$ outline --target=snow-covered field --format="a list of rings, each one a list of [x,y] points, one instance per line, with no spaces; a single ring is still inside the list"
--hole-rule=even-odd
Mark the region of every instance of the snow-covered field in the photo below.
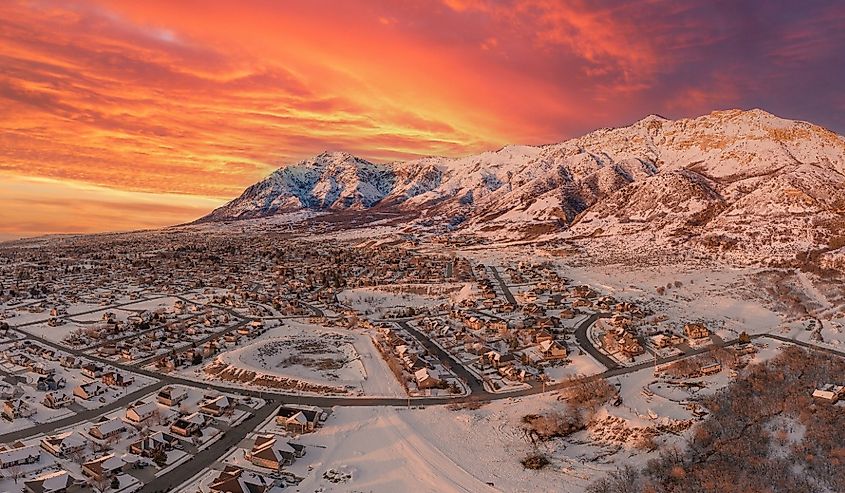
[[[355,408],[336,408],[323,428],[314,433],[298,437],[293,440],[306,446],[306,455],[285,469],[304,479],[296,491],[348,492],[353,491],[364,491],[376,493],[390,493],[402,491],[411,491],[424,493],[475,492],[497,491],[462,467],[440,449],[441,444],[434,445],[407,416],[422,411],[381,407],[359,407]],[[353,477],[345,483],[333,483],[323,478],[324,472],[334,470],[349,474]],[[236,451],[227,458],[225,462],[256,468],[243,460],[242,452]]]
[[[367,334],[342,329],[328,328],[300,321],[289,320],[283,325],[270,329],[248,344],[220,354],[215,361],[230,367],[254,372],[269,376],[295,380],[312,384],[338,388],[348,388],[352,395],[361,394],[371,396],[405,396],[404,390],[387,367]],[[184,370],[183,374],[187,376],[197,376],[196,370]]]
[[[576,353],[568,356],[570,363],[563,366],[549,366],[544,369],[545,373],[552,383],[563,381],[570,377],[581,376],[587,376],[597,374],[602,372],[606,369],[587,353],[579,354]]]
[[[409,491],[432,492],[473,492],[496,491],[521,492],[552,491],[581,491],[595,478],[616,467],[616,460],[640,464],[649,458],[649,454],[632,455],[627,447],[618,452],[615,446],[606,447],[600,444],[547,442],[535,446],[522,431],[521,416],[557,408],[563,405],[552,394],[527,398],[497,401],[474,410],[437,406],[424,409],[384,408],[337,408],[325,426],[316,433],[300,437],[294,441],[309,446],[307,454],[287,470],[306,478],[299,486],[299,491],[359,491],[382,492]],[[540,471],[526,470],[519,461],[539,448],[554,457],[552,465]],[[333,484],[323,479],[323,473],[332,469],[349,473],[353,478],[346,484]],[[231,455],[227,462],[242,463],[239,452]],[[628,424],[647,426],[643,419]],[[589,462],[600,456],[598,462]]]
[[[350,307],[366,315],[376,315],[383,316],[396,307],[420,308],[422,307],[433,308],[443,303],[443,296],[426,295],[407,292],[389,292],[375,288],[356,288],[343,291],[338,294],[338,301],[342,304]]]
[[[72,333],[85,327],[86,326],[77,323],[69,322],[54,327],[49,325],[45,322],[31,325],[21,328],[24,332],[43,338],[56,343],[60,342]]]

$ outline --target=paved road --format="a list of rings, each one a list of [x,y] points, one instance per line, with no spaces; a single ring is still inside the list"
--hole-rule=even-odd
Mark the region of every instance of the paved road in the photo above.
[[[250,433],[276,410],[277,406],[268,404],[258,410],[250,417],[237,426],[226,431],[222,438],[207,448],[194,455],[190,460],[167,473],[145,484],[140,493],[152,493],[170,491],[191,478],[204,469],[208,468],[224,455],[232,450]]]
[[[311,310],[314,315],[315,316],[320,317],[324,317],[325,313],[320,308],[310,304],[303,301],[299,301],[300,304]]]
[[[35,435],[52,433],[54,431],[80,422],[89,421],[93,423],[93,419],[101,415],[115,410],[120,408],[124,408],[140,399],[146,395],[159,389],[164,386],[164,382],[158,380],[156,383],[149,385],[107,404],[104,404],[100,407],[83,411],[73,415],[58,420],[11,432],[0,435],[0,442],[11,442]]]
[[[826,347],[816,345],[811,343],[805,342],[774,334],[759,334],[751,336],[753,338],[760,338],[764,337],[774,339],[780,341],[794,344],[816,351],[836,355],[841,357],[845,357],[845,352]]]
[[[518,307],[519,305],[508,287],[501,277],[496,267],[492,266],[488,266],[495,279],[496,279],[504,296],[508,301],[511,304],[515,307]]]
[[[428,337],[404,321],[399,321],[397,324],[410,333],[427,349],[429,353],[434,354],[442,363],[451,362],[450,367],[453,372],[460,378],[466,382],[470,389],[472,395],[481,397],[489,395],[489,392],[485,389],[482,381],[472,373],[460,362],[455,357],[444,350],[436,344]]]
[[[577,326],[574,334],[578,345],[595,359],[609,370],[619,368],[621,365],[613,359],[595,347],[590,340],[587,334],[587,330],[600,318],[606,318],[608,315],[604,313],[596,313]]]

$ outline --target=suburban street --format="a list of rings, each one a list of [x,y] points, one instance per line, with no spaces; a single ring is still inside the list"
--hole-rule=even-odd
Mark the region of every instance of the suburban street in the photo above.
[[[483,382],[476,376],[472,373],[461,363],[426,336],[413,327],[405,321],[401,321],[396,323],[410,333],[424,346],[429,353],[434,355],[443,363],[449,362],[448,367],[460,378],[467,384],[472,395],[485,395],[490,393],[484,387]]]
[[[188,480],[201,471],[212,465],[230,451],[234,450],[241,441],[276,410],[277,406],[268,403],[238,426],[227,431],[222,438],[207,448],[193,455],[191,459],[168,473],[158,477],[144,485],[140,492],[145,493],[152,493],[169,491]]]
[[[599,313],[595,313],[577,327],[574,333],[577,342],[580,347],[601,364],[610,370],[620,367],[618,363],[606,354],[595,347],[590,340],[587,334],[588,329],[600,318],[608,317],[608,314]]]
[[[508,287],[501,277],[499,273],[497,268],[493,266],[488,266],[489,270],[493,275],[499,285],[503,295],[511,305],[518,308],[519,304]]]
[[[141,491],[151,493],[170,490],[216,462],[239,443],[282,404],[303,404],[329,408],[335,406],[406,406],[410,403],[416,406],[440,405],[453,403],[480,402],[515,398],[562,390],[584,380],[570,380],[548,385],[535,382],[530,388],[504,393],[494,393],[487,390],[481,380],[452,356],[405,320],[393,320],[401,327],[417,338],[429,353],[448,365],[457,376],[466,382],[470,390],[468,395],[455,396],[400,398],[295,395],[233,387],[188,379],[142,368],[146,364],[156,361],[161,355],[131,365],[116,362],[86,352],[82,349],[72,349],[44,338],[30,334],[21,328],[44,321],[30,322],[13,327],[26,338],[40,344],[106,365],[155,379],[156,383],[144,387],[96,409],[86,410],[58,420],[0,435],[0,441],[9,442],[47,433],[83,422],[90,422],[98,416],[127,406],[166,385],[177,384],[264,399],[266,404],[241,423],[229,429],[219,441],[195,455],[187,462],[146,484]],[[607,368],[604,372],[585,377],[588,381],[628,374],[739,343],[738,339],[727,341],[718,340],[711,345],[686,351],[680,354],[630,366],[621,365],[594,346],[587,335],[589,328],[600,318],[608,315],[601,313],[595,313],[578,324],[574,332],[577,345]],[[772,334],[756,334],[754,338],[765,337],[844,357],[845,352],[830,349]],[[228,308],[224,308],[237,321],[221,331],[211,334],[196,343],[201,344],[245,325],[250,319]],[[491,271],[498,280],[504,297],[515,302],[511,293],[492,266]],[[316,315],[324,315],[318,307],[303,303]],[[132,304],[126,303],[90,311],[89,313]],[[193,303],[185,298],[177,295],[180,300]]]

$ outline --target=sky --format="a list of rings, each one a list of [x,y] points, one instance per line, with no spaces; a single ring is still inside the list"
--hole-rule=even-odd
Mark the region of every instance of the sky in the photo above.
[[[0,4],[0,239],[65,232],[83,233],[158,227],[193,220],[233,197],[280,166],[328,150],[342,150],[379,162],[429,155],[465,155],[513,143],[534,144],[558,142],[601,127],[627,125],[653,112],[669,118],[696,116],[718,109],[759,107],[783,117],[808,120],[843,134],[845,125],[845,2],[825,1],[497,0],[235,0],[3,0]]]

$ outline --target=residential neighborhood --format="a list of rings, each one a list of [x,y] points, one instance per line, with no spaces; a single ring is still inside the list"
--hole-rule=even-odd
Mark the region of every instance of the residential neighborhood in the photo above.
[[[770,339],[748,336],[744,324],[676,312],[638,291],[635,296],[570,276],[552,263],[521,260],[491,262],[441,252],[442,244],[411,237],[386,245],[293,243],[283,250],[260,238],[246,237],[239,246],[257,251],[257,263],[241,263],[230,238],[195,236],[178,239],[157,236],[164,251],[89,259],[99,244],[83,237],[70,239],[81,257],[48,255],[43,251],[12,249],[14,262],[0,263],[5,282],[0,293],[0,444],[0,486],[31,491],[94,491],[271,492],[368,481],[365,466],[352,467],[348,440],[369,430],[380,444],[402,443],[403,450],[429,450],[405,427],[453,427],[451,433],[436,438],[448,442],[462,435],[447,418],[422,425],[414,421],[446,409],[467,420],[493,420],[478,407],[550,402],[593,402],[571,393],[603,396],[596,419],[561,432],[572,450],[623,422],[630,432],[666,441],[713,416],[702,396],[723,388],[773,351]],[[841,379],[834,376],[810,383],[804,395],[817,406],[842,409]],[[503,440],[537,440],[533,414],[526,411],[516,432],[511,421],[485,425]],[[620,442],[602,444],[609,457],[619,457]]]

